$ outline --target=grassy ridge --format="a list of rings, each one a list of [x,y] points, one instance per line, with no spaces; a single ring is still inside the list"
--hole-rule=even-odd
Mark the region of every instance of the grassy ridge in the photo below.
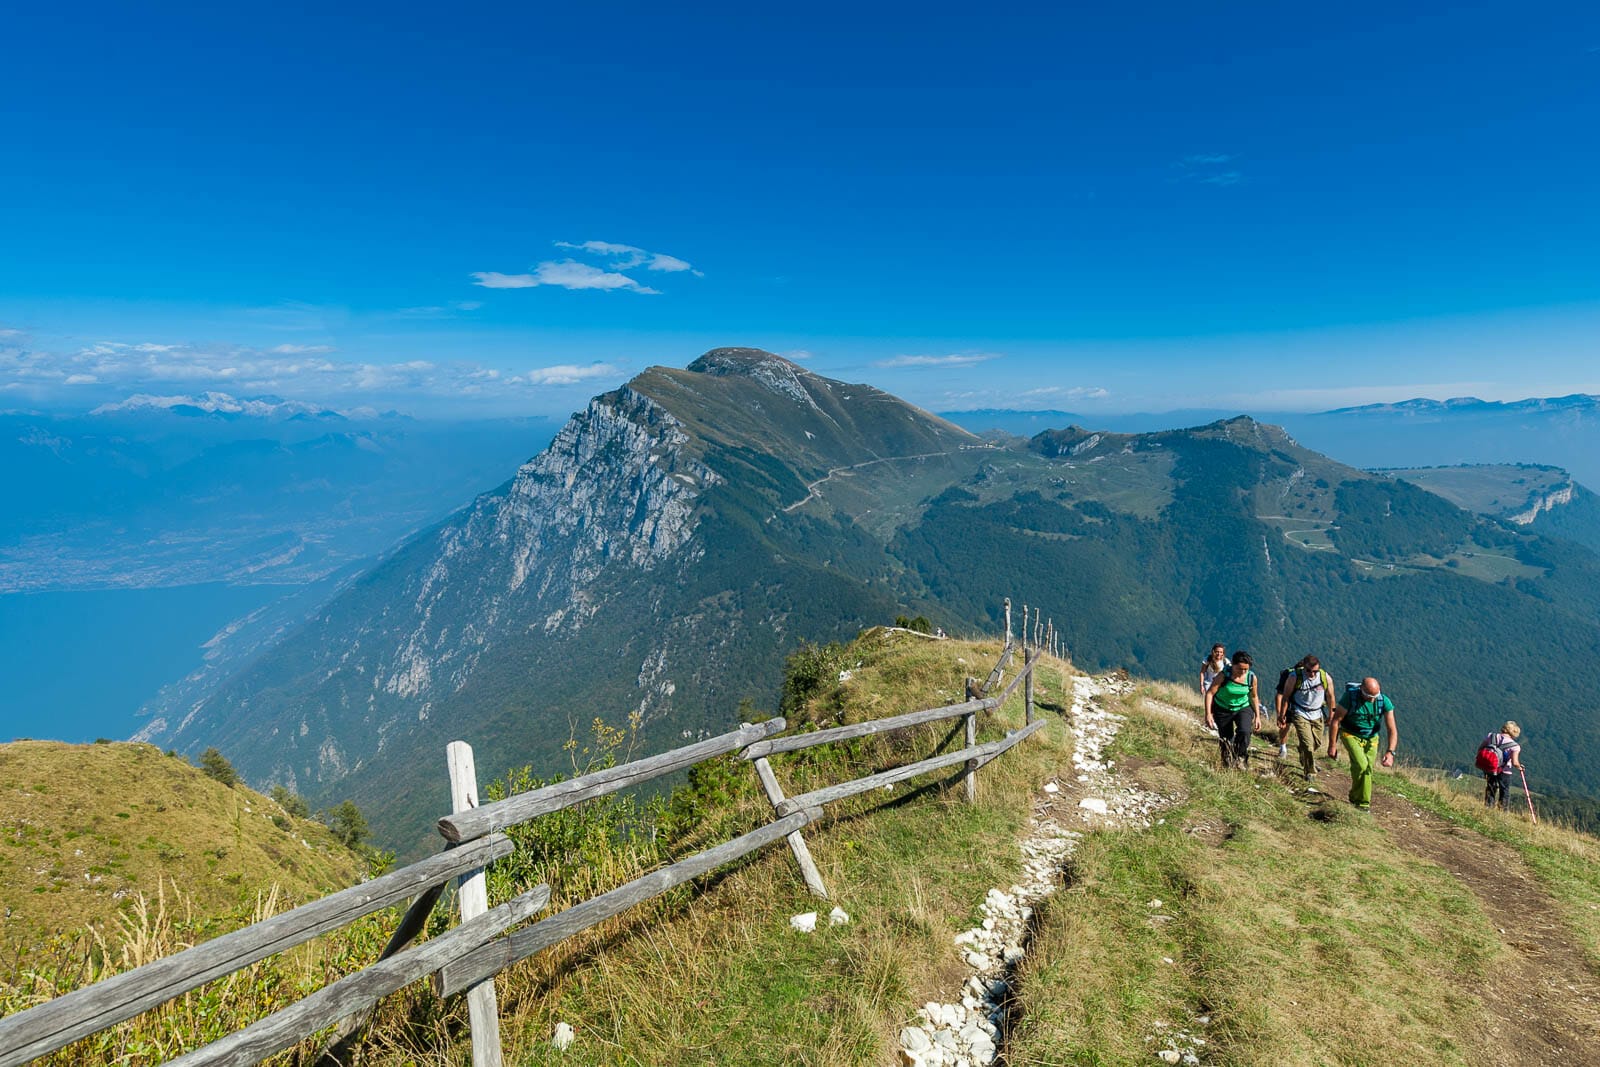
[[[0,745],[0,887],[5,904],[7,940],[66,932],[109,921],[138,893],[154,899],[162,882],[180,884],[198,912],[216,915],[253,902],[257,893],[274,885],[287,897],[306,899],[353,883],[363,872],[361,861],[316,821],[291,817],[270,799],[243,787],[229,788],[180,758],[167,757],[152,745],[117,743],[74,745],[44,741],[21,741]]]
[[[1149,1058],[1170,1029],[1186,1027],[1204,1038],[1202,1062],[1279,1064],[1414,1061],[1420,1053],[1449,1062],[1468,1062],[1477,1046],[1477,1024],[1488,1021],[1468,989],[1494,958],[1495,930],[1475,896],[1442,870],[1398,852],[1378,825],[1332,804],[1330,821],[1308,819],[1306,805],[1288,791],[1251,775],[1214,773],[1211,746],[1191,739],[1195,731],[1135,714],[1116,743],[1122,755],[1161,760],[1183,772],[1185,798],[1150,830],[1107,832],[1087,839],[1073,860],[1070,886],[1047,902],[1024,982],[1024,1023],[1013,1049],[1014,1063],[1120,1064]]]
[[[1316,805],[1271,779],[1215,772],[1213,746],[1185,724],[1143,710],[1143,694],[1181,704],[1186,693],[1156,682],[1115,707],[1128,716],[1112,752],[1119,772],[1178,799],[1148,830],[1093,832],[1078,845],[1067,886],[1042,905],[1019,987],[1020,1020],[1007,1053],[1010,1064],[1138,1064],[1176,1043],[1209,1064],[1481,1063],[1480,1035],[1491,1022],[1483,981],[1505,962],[1494,919],[1468,884],[1396,844],[1383,821],[1355,816],[1339,801]],[[980,772],[978,802],[968,806],[954,777],[935,775],[838,805],[805,834],[833,900],[810,898],[781,844],[617,917],[503,973],[497,980],[508,1061],[520,1064],[880,1064],[894,1059],[898,1033],[924,1001],[953,999],[967,975],[952,937],[980,921],[984,892],[1018,880],[1019,850],[1041,783],[1071,766],[1069,731],[1058,720]],[[494,900],[542,879],[555,885],[557,909],[771,820],[749,765],[728,758],[704,763],[668,801],[590,801],[569,820],[536,821],[517,858],[490,872]],[[965,676],[985,677],[1000,646],[869,632],[851,645],[810,647],[792,659],[783,712],[799,731],[959,700]],[[381,914],[304,951],[257,965],[237,983],[216,983],[171,1007],[57,1058],[58,1064],[152,1063],[240,1026],[373,959],[395,916]],[[1443,782],[1386,773],[1378,786],[1497,846],[1516,850],[1559,906],[1569,939],[1600,969],[1600,841],[1486,812]],[[462,1000],[440,1004],[422,983],[385,1002],[362,1056],[366,1064],[454,1065],[469,1062]],[[775,769],[790,795],[960,745],[960,736],[938,725],[775,757]],[[196,931],[141,914],[121,946],[168,952]],[[1047,659],[1040,670],[1039,705],[1051,719],[1065,710],[1070,667]],[[980,726],[980,741],[1022,724],[1016,698]],[[822,914],[814,935],[792,932],[787,919],[804,910]],[[558,1021],[575,1026],[578,1040],[562,1053],[549,1042]],[[597,725],[595,751],[614,751],[626,732]],[[0,982],[0,1011],[27,1003],[18,987]],[[846,925],[827,924],[833,903],[852,916]],[[310,1045],[281,1062],[302,1063]]]

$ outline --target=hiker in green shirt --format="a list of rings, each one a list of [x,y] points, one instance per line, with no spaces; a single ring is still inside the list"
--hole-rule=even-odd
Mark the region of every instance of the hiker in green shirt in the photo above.
[[[1337,759],[1336,745],[1341,741],[1350,759],[1351,790],[1348,798],[1359,810],[1370,811],[1373,768],[1381,729],[1387,732],[1387,745],[1381,759],[1381,765],[1386,768],[1392,767],[1398,740],[1393,704],[1381,691],[1377,678],[1369,677],[1364,679],[1360,687],[1349,689],[1331,715],[1328,757]]]

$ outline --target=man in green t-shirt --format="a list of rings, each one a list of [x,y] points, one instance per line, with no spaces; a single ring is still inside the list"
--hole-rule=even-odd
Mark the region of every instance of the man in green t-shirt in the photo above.
[[[1393,704],[1382,692],[1377,678],[1367,677],[1358,689],[1348,691],[1332,714],[1328,756],[1337,759],[1336,745],[1341,742],[1350,758],[1351,791],[1349,801],[1361,811],[1370,811],[1374,759],[1378,746],[1380,729],[1387,732],[1387,744],[1380,763],[1385,768],[1393,766],[1398,737]]]

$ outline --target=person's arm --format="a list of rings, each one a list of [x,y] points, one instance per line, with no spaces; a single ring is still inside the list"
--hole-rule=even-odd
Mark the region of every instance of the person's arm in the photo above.
[[[1381,760],[1381,765],[1387,768],[1393,766],[1399,738],[1395,718],[1393,706],[1391,704],[1384,714],[1384,721],[1387,732],[1388,746]]]
[[[1329,737],[1328,744],[1328,756],[1337,760],[1337,740],[1339,732],[1339,726],[1345,714],[1345,707],[1341,704],[1335,704],[1330,713],[1328,732]]]
[[[1252,671],[1250,674],[1250,700],[1255,712],[1257,718],[1260,718],[1262,714],[1262,708],[1258,693],[1258,677]]]
[[[1213,698],[1225,679],[1225,675],[1219,674],[1214,680],[1205,694],[1204,703],[1205,724],[1207,728],[1212,730],[1216,729],[1213,710]]]
[[[1523,770],[1523,766],[1520,760],[1520,743],[1513,746],[1508,755],[1508,759],[1510,766],[1519,770]]]

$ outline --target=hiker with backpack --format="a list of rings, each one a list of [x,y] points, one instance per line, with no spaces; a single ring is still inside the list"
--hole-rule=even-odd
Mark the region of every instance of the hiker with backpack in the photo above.
[[[1280,709],[1280,756],[1283,752],[1282,740],[1289,729],[1294,731],[1299,758],[1308,791],[1316,791],[1316,758],[1323,746],[1323,734],[1328,712],[1335,702],[1332,680],[1326,671],[1322,670],[1318,656],[1309,654],[1281,677],[1278,698]]]
[[[1381,767],[1392,768],[1398,741],[1394,704],[1382,693],[1378,679],[1368,676],[1361,684],[1350,683],[1340,703],[1335,705],[1329,727],[1329,758],[1337,759],[1336,745],[1342,743],[1350,759],[1351,790],[1349,801],[1361,811],[1370,811],[1373,783],[1374,760],[1382,731],[1386,731],[1388,742],[1381,758]]]
[[[1225,654],[1225,646],[1221,644],[1214,644],[1207,658],[1200,664],[1200,692],[1203,703],[1217,676],[1227,674],[1231,665]]]
[[[1217,733],[1223,767],[1248,767],[1250,742],[1260,707],[1257,680],[1251,668],[1253,660],[1248,652],[1240,650],[1233,653],[1228,670],[1215,676],[1205,695],[1205,725]]]
[[[1484,772],[1486,780],[1485,805],[1507,809],[1513,770],[1521,772],[1519,736],[1522,731],[1516,721],[1506,721],[1500,729],[1487,735],[1479,748],[1475,765]]]

